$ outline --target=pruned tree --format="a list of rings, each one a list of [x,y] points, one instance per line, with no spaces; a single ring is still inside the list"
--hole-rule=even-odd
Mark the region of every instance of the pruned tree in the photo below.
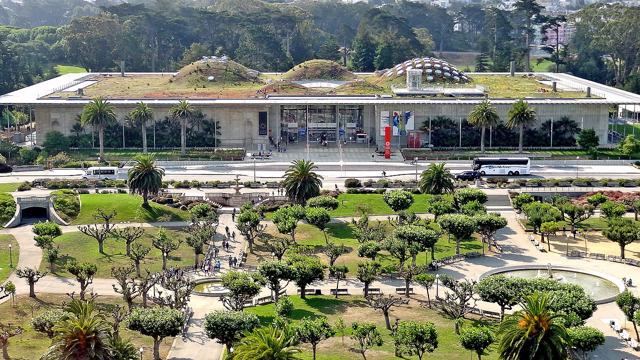
[[[305,299],[306,297],[305,290],[307,286],[315,281],[324,279],[324,265],[317,258],[308,256],[297,255],[286,260],[292,269],[292,279],[301,290],[301,298]]]
[[[482,301],[496,303],[500,308],[500,320],[504,319],[504,315],[505,309],[510,309],[519,303],[522,290],[522,283],[517,279],[500,275],[486,277],[479,281],[475,290]]]
[[[196,284],[190,276],[179,271],[172,271],[170,272],[164,272],[158,276],[158,284],[165,290],[158,290],[156,295],[153,299],[154,302],[162,306],[166,306],[175,309],[182,309],[188,304],[191,294]]]
[[[404,266],[404,263],[411,257],[409,244],[405,241],[394,236],[391,236],[386,239],[383,244],[384,249],[386,250],[394,257],[399,260],[399,267]]]
[[[298,340],[303,343],[309,343],[312,348],[312,359],[316,360],[317,345],[322,341],[335,335],[335,331],[332,326],[328,322],[326,317],[318,317],[316,318],[304,318],[295,326],[295,335]]]
[[[376,280],[379,275],[381,271],[381,267],[379,263],[370,261],[366,261],[358,263],[357,275],[357,279],[362,282],[364,286],[364,290],[363,290],[365,298],[369,295],[369,288],[372,282]]]
[[[120,239],[124,241],[126,245],[126,256],[131,257],[131,246],[133,243],[144,235],[144,229],[141,227],[124,227],[126,228],[113,229],[112,233],[115,237]]]
[[[166,270],[167,260],[170,253],[178,249],[183,240],[177,239],[173,237],[169,236],[164,228],[160,228],[157,234],[152,237],[152,245],[156,248],[161,251],[162,257],[162,271]]]
[[[415,276],[415,281],[420,285],[424,287],[427,293],[427,299],[428,307],[431,308],[431,303],[429,290],[435,283],[436,279],[435,275],[426,273],[422,273]]]
[[[460,325],[457,320],[462,319],[470,310],[475,305],[474,292],[476,282],[465,279],[460,281],[448,281],[446,285],[451,290],[446,293],[444,298],[441,302],[441,309],[444,314],[455,321],[455,333],[459,334]],[[469,304],[470,300],[474,300],[474,305]]]
[[[389,313],[392,307],[396,306],[405,305],[409,303],[409,299],[394,295],[371,295],[366,298],[367,304],[373,308],[373,309],[382,311],[385,321],[386,328],[391,331],[391,326],[390,322]]]
[[[483,255],[484,253],[484,244],[486,243],[490,251],[492,243],[496,246],[494,236],[497,231],[507,226],[507,220],[499,214],[495,213],[477,215],[473,218],[477,227],[477,231],[481,236],[482,241],[483,245]]]
[[[93,278],[97,271],[96,265],[91,263],[81,263],[73,262],[67,266],[67,270],[70,274],[74,275],[80,286],[80,292],[79,294],[80,300],[85,300],[85,295],[87,287],[93,282]]]
[[[32,268],[19,268],[15,271],[17,276],[26,280],[29,286],[29,297],[36,298],[35,288],[35,284],[42,278],[46,276],[47,272],[41,272],[36,269]]]
[[[19,326],[11,324],[0,323],[0,346],[2,349],[3,359],[10,359],[8,351],[8,347],[10,338],[14,337],[23,333],[23,328]]]
[[[145,269],[145,274],[142,276],[138,276],[138,284],[139,290],[142,300],[142,306],[146,308],[148,305],[149,291],[154,288],[155,285],[159,283],[160,278],[159,274],[150,272],[148,269]]]
[[[261,263],[258,268],[259,274],[265,279],[267,287],[271,290],[272,296],[275,302],[277,303],[279,299],[281,289],[287,286],[292,278],[292,271],[291,266],[279,260],[277,261],[269,261]],[[282,286],[281,281],[286,281],[286,285]]]
[[[351,338],[356,341],[357,348],[354,350],[359,353],[360,353],[364,360],[366,360],[366,351],[371,348],[375,346],[382,346],[384,342],[380,333],[375,324],[371,323],[352,323],[352,333]]]
[[[343,255],[348,253],[349,249],[343,244],[336,245],[334,242],[327,242],[326,247],[325,245],[324,251],[329,260],[329,266],[332,267],[335,263],[338,258]]]
[[[184,317],[181,311],[174,309],[163,307],[155,307],[151,308],[136,308],[129,317],[127,326],[131,330],[137,331],[144,335],[152,337],[153,341],[153,360],[160,360],[160,342],[166,337],[175,336],[179,334],[184,325]]]
[[[340,280],[341,280],[345,279],[347,274],[349,271],[348,267],[345,265],[334,265],[329,268],[330,274],[336,281],[335,298],[337,299],[339,294],[338,289],[339,291],[339,286]]]
[[[57,247],[51,247],[45,250],[45,257],[49,265],[49,270],[51,273],[55,272],[55,266],[60,257],[59,246],[55,246]]]
[[[46,311],[31,319],[31,323],[32,327],[37,331],[46,335],[50,339],[54,338],[55,333],[54,328],[59,322],[63,320],[67,313],[61,309],[54,308]]]
[[[141,263],[151,250],[150,248],[139,243],[133,243],[129,257],[133,261],[136,271],[137,278],[141,276],[140,265]]]
[[[95,239],[98,243],[99,252],[104,255],[103,245],[104,247],[104,242],[109,235],[113,229],[114,225],[111,223],[111,219],[116,216],[115,209],[108,213],[98,208],[96,212],[93,217],[97,220],[102,220],[102,223],[93,224],[85,225],[78,226],[78,230],[84,234]]]
[[[590,205],[580,205],[569,203],[567,203],[560,207],[563,214],[564,220],[571,226],[571,230],[574,238],[575,239],[577,233],[576,228],[579,224],[585,221],[591,217],[594,213],[594,207]]]
[[[429,322],[407,321],[400,321],[397,327],[393,333],[394,342],[396,349],[396,354],[403,355],[416,355],[421,360],[422,360],[426,352],[433,352],[438,346],[438,339],[436,327],[433,323]]]
[[[116,280],[117,284],[111,284],[115,292],[121,294],[128,307],[128,312],[132,312],[133,304],[134,299],[140,295],[140,289],[135,279],[131,276],[135,271],[133,267],[112,267],[111,272],[112,277]]]
[[[278,261],[281,261],[285,254],[291,247],[295,245],[295,242],[290,239],[277,237],[271,237],[264,242],[266,248],[267,246],[268,251],[272,253]]]
[[[219,298],[220,300],[227,309],[235,311],[242,311],[246,305],[248,303],[256,296],[258,295],[265,282],[261,275],[257,274],[250,274],[245,272],[235,271],[228,271],[222,278],[222,285],[229,291]]]
[[[260,322],[258,318],[255,314],[250,314],[239,311],[223,311],[217,310],[205,316],[204,326],[205,332],[210,339],[215,339],[226,347],[229,352],[233,344],[242,338],[245,334],[250,332],[259,326]]]
[[[200,221],[194,223],[187,228],[186,244],[194,250],[194,267],[197,268],[199,261],[199,256],[205,253],[204,249],[207,244],[212,244],[217,230],[217,222],[214,223],[210,221]]]
[[[412,281],[415,276],[419,274],[426,273],[427,269],[422,266],[417,266],[412,264],[410,265],[408,264],[398,268],[398,275],[404,279],[405,285],[405,296],[408,298],[410,295],[410,286]]]
[[[266,226],[260,223],[260,217],[258,213],[252,208],[244,208],[237,217],[237,227],[240,232],[245,238],[248,244],[250,253],[253,253],[253,245],[260,234],[264,232]]]

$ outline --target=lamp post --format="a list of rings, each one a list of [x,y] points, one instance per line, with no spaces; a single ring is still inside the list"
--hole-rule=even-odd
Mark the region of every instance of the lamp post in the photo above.
[[[418,157],[414,157],[415,173],[415,180],[417,183],[418,179]]]
[[[140,360],[142,360],[143,356],[144,349],[145,348],[141,347],[140,346],[139,351]]]
[[[578,155],[576,158],[576,181],[578,178],[579,166],[578,162],[580,158]]]
[[[436,274],[435,277],[436,281],[435,279],[436,289],[436,299],[439,299],[439,274]]]
[[[10,267],[13,267],[12,258],[12,244],[9,244],[10,260]]]

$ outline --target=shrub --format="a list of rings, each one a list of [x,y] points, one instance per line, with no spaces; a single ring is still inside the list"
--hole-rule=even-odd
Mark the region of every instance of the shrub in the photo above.
[[[414,200],[413,196],[410,192],[403,190],[393,190],[384,194],[383,198],[385,202],[389,207],[395,211],[405,210],[409,208],[413,204]]]
[[[39,151],[35,149],[21,148],[19,152],[20,158],[20,162],[23,164],[34,164],[39,154]]]
[[[14,216],[16,209],[16,204],[14,198],[9,194],[4,193],[0,193],[0,222],[3,222],[0,225],[3,225],[10,220]]]
[[[19,191],[26,191],[31,190],[32,187],[30,182],[26,181],[25,181],[19,185],[17,189]]]
[[[361,180],[353,178],[349,178],[345,180],[344,184],[347,189],[352,188],[358,188],[362,186]]]
[[[52,193],[53,197],[53,202],[54,208],[62,218],[66,221],[70,220],[74,218],[79,214],[80,208],[80,202],[78,197],[76,193],[71,190],[59,190]]]
[[[68,151],[70,145],[69,138],[65,136],[59,131],[49,131],[45,136],[43,144],[44,149],[48,152],[55,154],[59,152]]]
[[[275,309],[277,314],[281,316],[286,316],[290,314],[294,309],[294,305],[292,301],[288,296],[283,296],[285,297],[281,297],[275,305]]]
[[[68,155],[64,152],[60,152],[55,155],[48,158],[48,160],[51,166],[56,167],[60,167],[65,164],[72,160],[71,159],[69,155]]]
[[[338,208],[339,204],[338,200],[330,196],[315,196],[317,197],[310,198],[307,202],[307,206],[312,207],[319,207],[324,208],[328,210],[334,210]]]
[[[34,224],[32,231],[37,235],[42,236],[47,236],[56,237],[62,234],[60,227],[55,223],[48,221],[44,221],[46,222],[41,222]]]

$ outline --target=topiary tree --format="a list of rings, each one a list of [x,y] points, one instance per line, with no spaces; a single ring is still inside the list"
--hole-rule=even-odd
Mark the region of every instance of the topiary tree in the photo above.
[[[305,299],[306,297],[305,290],[308,285],[315,281],[324,279],[324,267],[318,258],[313,257],[298,255],[289,258],[287,261],[292,270],[292,278],[301,291],[301,298]]]
[[[281,261],[267,261],[262,263],[258,267],[258,273],[265,279],[267,287],[271,290],[274,302],[278,302],[282,287],[281,282],[286,280],[288,286],[288,281],[292,279],[292,269],[290,265]]]
[[[219,298],[227,309],[235,311],[242,311],[246,303],[251,301],[254,297],[258,295],[265,282],[260,274],[251,274],[239,271],[228,271],[222,278],[222,285],[229,291]]]
[[[500,320],[504,319],[504,315],[505,309],[510,309],[520,301],[520,294],[522,291],[522,282],[515,278],[508,277],[501,275],[495,275],[486,277],[480,280],[476,286],[475,290],[482,301],[496,303],[500,308]]]
[[[602,213],[607,220],[610,221],[615,218],[619,218],[623,216],[626,212],[626,207],[624,204],[608,200],[600,205],[600,209]]]
[[[587,202],[591,205],[595,207],[597,207],[604,203],[604,202],[608,201],[608,199],[604,194],[600,193],[597,193],[587,197]]]
[[[635,315],[640,309],[640,298],[634,296],[628,289],[620,293],[616,298],[616,303],[620,309],[625,315],[628,321],[629,321],[633,324],[636,335],[637,341],[640,341],[640,335],[637,328],[637,320]]]
[[[358,250],[358,256],[368,258],[375,261],[376,258],[381,249],[381,245],[377,242],[371,241],[367,241],[359,245]]]
[[[527,217],[528,222],[530,226],[532,226],[534,232],[537,232],[539,230],[542,223],[549,222],[558,221],[562,219],[562,214],[559,209],[550,204],[546,203],[538,202],[533,202],[523,206],[523,211]]]
[[[206,203],[200,203],[193,206],[189,211],[193,220],[196,221],[206,220],[218,222],[218,215],[216,211],[210,204]]]
[[[566,329],[570,339],[571,346],[579,352],[583,360],[587,360],[589,358],[588,354],[596,350],[599,346],[604,345],[605,341],[604,334],[596,328],[585,326],[575,327]]]
[[[626,246],[640,239],[640,224],[632,219],[624,218],[614,218],[609,221],[608,226],[603,232],[604,236],[611,241],[615,242],[619,245],[621,258],[625,259],[625,250]]]
[[[233,344],[242,338],[243,334],[249,332],[258,327],[260,323],[258,317],[254,314],[250,314],[239,311],[215,311],[205,316],[204,326],[205,332],[209,338],[214,339],[227,347],[227,352],[231,348]]]
[[[486,214],[477,215],[473,218],[477,227],[477,231],[481,236],[483,244],[483,255],[484,253],[484,243],[488,244],[489,249],[491,248],[492,240],[495,244],[494,234],[499,230],[507,226],[507,220],[499,214],[495,213]]]
[[[329,260],[329,266],[332,267],[340,256],[349,253],[349,248],[342,244],[337,245],[333,242],[328,242],[324,249],[325,254]]]
[[[421,360],[427,352],[433,352],[438,346],[438,338],[437,331],[434,324],[430,322],[406,321],[399,321],[397,328],[393,333],[394,342],[397,355],[416,355]]]
[[[162,271],[166,270],[167,260],[170,253],[178,249],[183,240],[172,237],[169,236],[164,228],[160,228],[157,234],[152,237],[152,245],[156,248],[161,251],[162,257]]]
[[[541,224],[540,229],[541,238],[541,242],[545,243],[545,235],[547,240],[546,240],[548,247],[548,251],[550,252],[551,251],[550,246],[550,236],[555,234],[559,231],[560,227],[558,222],[552,221],[548,221],[550,222],[545,222]]]
[[[358,280],[362,282],[364,286],[363,292],[365,297],[367,297],[369,289],[371,283],[376,280],[377,276],[379,276],[381,272],[381,267],[379,263],[370,261],[367,261],[358,263],[357,274],[356,276]]]
[[[564,217],[565,222],[571,226],[571,230],[574,238],[576,237],[576,228],[579,224],[588,219],[593,215],[594,211],[594,207],[590,205],[579,205],[570,203],[566,203],[560,207]]]
[[[514,209],[519,211],[522,210],[525,205],[531,203],[535,201],[534,196],[528,193],[521,193],[512,198],[512,204],[514,208]]]
[[[459,207],[465,204],[473,201],[477,201],[478,203],[483,204],[487,202],[487,196],[482,190],[473,188],[464,188],[460,189],[456,189],[454,192],[454,200]]]
[[[78,263],[74,261],[67,266],[67,270],[70,274],[74,275],[80,286],[80,292],[79,294],[80,300],[84,300],[87,287],[93,282],[93,278],[97,271],[97,265],[90,263]]]
[[[43,236],[48,236],[52,238],[59,237],[62,233],[60,226],[54,223],[49,221],[44,222],[40,222],[33,225],[32,230],[36,235]]]
[[[260,224],[260,217],[256,210],[252,208],[243,208],[240,213],[237,217],[237,228],[247,241],[250,253],[253,253],[253,244],[255,243],[255,239],[264,231],[265,225]]]
[[[493,333],[488,328],[484,327],[469,327],[461,330],[460,337],[460,343],[464,348],[468,350],[473,351],[477,354],[479,360],[481,360],[483,355],[485,351],[495,340]]]
[[[409,303],[409,299],[403,298],[399,296],[393,295],[369,295],[366,299],[368,305],[374,309],[382,311],[384,317],[385,323],[387,330],[391,330],[391,327],[389,315],[390,309],[395,306],[405,305]]]
[[[20,278],[24,278],[27,282],[29,286],[29,297],[36,298],[35,288],[35,284],[48,273],[44,272],[41,272],[36,269],[32,268],[17,268],[16,271],[16,275]]]
[[[364,360],[366,360],[366,351],[371,348],[375,346],[382,346],[384,342],[380,333],[375,324],[371,323],[360,323],[356,322],[352,324],[352,333],[351,337],[356,343],[357,349],[356,347],[355,351],[361,354]]]
[[[395,212],[396,212],[408,209],[414,202],[414,198],[412,193],[408,191],[399,189],[390,191],[384,193],[383,198],[386,204]]]
[[[176,336],[180,333],[184,325],[184,317],[181,311],[165,307],[154,307],[152,308],[135,308],[132,312],[128,319],[127,327],[131,330],[137,331],[144,335],[150,336],[153,340],[153,356],[154,360],[161,360],[159,349],[161,341],[166,337]]]
[[[460,242],[469,238],[473,234],[476,229],[476,225],[474,219],[466,215],[458,214],[448,214],[440,217],[437,221],[441,228],[451,236],[453,236],[456,242],[456,255],[460,255]]]
[[[339,203],[337,199],[331,196],[323,195],[310,198],[307,202],[307,207],[318,207],[323,208],[329,211],[337,209],[339,205]]]
[[[309,343],[312,348],[312,359],[315,360],[317,351],[317,345],[322,341],[335,335],[335,331],[331,325],[327,321],[326,317],[319,317],[315,318],[304,318],[295,326],[295,335],[298,340],[303,343]]]
[[[326,228],[327,224],[332,220],[329,213],[326,209],[322,208],[315,208],[311,207],[306,209],[305,216],[308,223],[312,225],[317,227],[323,234],[325,239],[325,243],[329,244],[328,243],[328,238],[326,232]]]
[[[435,275],[426,273],[422,273],[415,276],[415,281],[420,285],[424,287],[427,293],[427,297],[428,307],[431,308],[431,305],[429,289],[433,286],[436,280],[436,279]]]

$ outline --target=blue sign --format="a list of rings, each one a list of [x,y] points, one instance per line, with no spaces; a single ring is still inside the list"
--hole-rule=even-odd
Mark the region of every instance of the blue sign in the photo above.
[[[305,136],[306,134],[306,128],[299,128],[298,131],[299,136]]]

